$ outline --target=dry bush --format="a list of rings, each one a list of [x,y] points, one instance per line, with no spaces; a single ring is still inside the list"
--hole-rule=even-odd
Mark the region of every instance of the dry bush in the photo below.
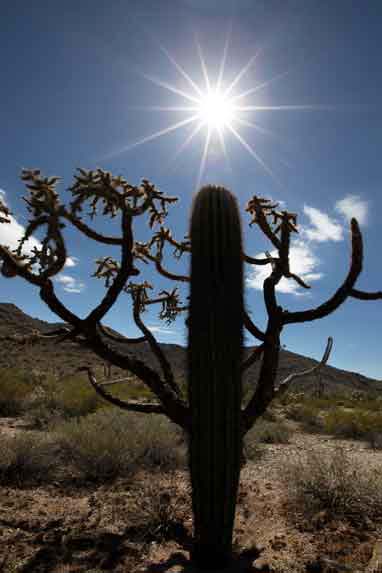
[[[280,421],[269,421],[263,417],[256,421],[252,429],[247,433],[248,440],[258,443],[269,444],[285,444],[289,443],[291,432],[284,422]]]
[[[363,410],[358,408],[351,411],[347,411],[337,407],[326,415],[324,421],[324,430],[328,433],[340,437],[355,439],[367,439],[372,434],[382,433],[382,414],[378,412]]]
[[[2,369],[0,372],[0,415],[5,416],[14,416],[23,412],[25,399],[32,393],[33,386],[28,379],[27,374],[17,369]]]
[[[142,540],[155,540],[159,542],[168,539],[173,539],[185,532],[184,523],[191,514],[192,510],[191,503],[190,486],[184,491],[179,491],[176,474],[170,474],[170,479],[165,482],[162,480],[157,481],[143,479],[138,488],[133,489],[132,494],[134,501],[134,511],[132,515],[129,515],[129,520],[132,525],[138,526],[141,532]]]
[[[56,454],[54,445],[49,439],[33,436],[29,434],[22,434],[12,437],[2,437],[0,444],[0,483],[3,485],[21,486],[32,481],[49,479],[56,462]]]
[[[138,469],[143,467],[152,469],[157,467],[164,471],[185,466],[185,449],[176,445],[179,437],[175,426],[162,416],[123,412],[113,408],[105,409],[85,417],[68,421],[57,425],[53,430],[57,441],[65,453],[66,457],[74,465],[84,478],[99,481],[113,479],[119,476],[130,475]]]
[[[375,517],[382,517],[382,470],[371,469],[347,456],[342,448],[335,448],[334,451],[327,452],[321,451],[308,451],[303,454],[297,454],[295,458],[285,458],[284,463],[280,469],[280,477],[284,484],[290,506],[296,511],[310,517],[318,512],[325,511],[328,518],[362,519],[362,516]]]
[[[302,424],[303,428],[309,431],[318,431],[322,429],[322,422],[320,418],[320,411],[314,406],[307,404],[304,403],[300,404],[295,404],[288,407],[286,411],[287,418],[300,422]]]
[[[246,435],[244,439],[243,451],[245,460],[255,462],[259,461],[264,454],[264,450],[261,444],[285,444],[289,442],[291,432],[289,428],[281,421],[274,422],[268,421],[263,417],[260,418]]]

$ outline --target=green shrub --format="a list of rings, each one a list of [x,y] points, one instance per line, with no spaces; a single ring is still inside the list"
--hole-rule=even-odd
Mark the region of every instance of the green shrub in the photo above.
[[[284,484],[289,503],[294,509],[309,516],[321,511],[325,511],[328,518],[360,518],[363,514],[371,517],[382,516],[382,471],[368,469],[366,465],[356,462],[346,455],[342,448],[338,448],[330,452],[307,451],[304,455],[298,454],[293,458],[289,457],[285,459],[280,476]]]
[[[261,444],[285,444],[289,442],[291,432],[287,426],[282,421],[274,422],[268,421],[263,417],[260,418],[246,435],[244,439],[243,453],[246,460],[256,462],[263,456],[264,450],[261,446]]]
[[[319,411],[314,406],[302,403],[304,404],[295,404],[288,407],[286,413],[288,418],[296,421],[301,422],[304,428],[310,431],[316,431],[321,429],[322,423],[319,415]]]
[[[64,422],[55,427],[54,433],[67,458],[85,479],[98,480],[102,481],[131,474],[141,467],[152,468],[158,467],[163,470],[168,470],[185,464],[185,455],[184,448],[176,445],[179,435],[174,426],[163,416],[141,414],[131,412],[127,413],[114,408],[102,410],[82,418]]]
[[[249,440],[255,441],[256,443],[273,444],[279,443],[280,444],[284,444],[289,443],[290,435],[290,431],[286,424],[280,421],[276,422],[268,421],[262,417],[255,424],[251,430],[247,434]]]
[[[0,443],[0,482],[2,485],[9,484],[19,486],[31,481],[49,478],[52,470],[55,464],[55,457],[54,444],[49,440],[27,434],[21,434],[13,437],[3,437]]]
[[[328,433],[340,437],[355,439],[367,439],[370,434],[375,433],[382,432],[382,413],[366,411],[359,409],[354,409],[351,411],[347,411],[340,408],[336,408],[327,414],[324,421],[324,430]]]
[[[31,394],[33,387],[28,380],[26,373],[16,369],[2,369],[0,372],[0,415],[5,416],[13,416],[22,413],[24,409],[24,400]]]

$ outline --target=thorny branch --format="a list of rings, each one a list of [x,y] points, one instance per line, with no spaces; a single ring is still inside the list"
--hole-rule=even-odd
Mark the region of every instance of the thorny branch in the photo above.
[[[150,297],[148,292],[154,288],[148,281],[132,282],[131,278],[141,274],[138,264],[153,264],[160,275],[171,280],[188,283],[190,277],[170,271],[164,263],[166,246],[172,248],[176,260],[191,252],[191,241],[188,235],[178,242],[164,223],[170,205],[176,202],[178,198],[166,196],[146,179],[138,187],[103,170],[87,171],[79,168],[73,184],[68,190],[72,197],[68,206],[61,204],[56,188],[59,177],[42,177],[40,170],[23,170],[22,177],[30,194],[24,198],[31,217],[16,250],[0,245],[1,274],[9,279],[18,275],[39,288],[42,301],[68,325],[44,335],[36,331],[27,336],[11,340],[24,344],[32,344],[42,338],[55,338],[59,341],[73,340],[92,349],[101,358],[134,374],[145,382],[159,400],[159,404],[129,405],[137,411],[163,412],[184,428],[190,428],[190,415],[187,405],[183,402],[170,365],[162,349],[141,317],[148,305],[161,304],[159,318],[170,324],[181,314],[188,311],[188,306],[181,303],[177,287],[169,291],[163,290],[156,296]],[[286,324],[315,320],[328,315],[336,309],[349,297],[364,300],[382,300],[382,291],[366,292],[356,289],[355,285],[362,269],[363,250],[361,233],[355,218],[351,222],[352,252],[349,271],[343,283],[327,301],[312,309],[298,312],[289,312],[278,304],[276,290],[281,278],[293,280],[304,289],[311,288],[289,268],[291,233],[298,233],[296,214],[278,210],[278,203],[254,195],[247,204],[246,210],[251,216],[250,226],[256,224],[278,253],[274,256],[267,252],[265,258],[253,257],[243,252],[243,261],[252,265],[270,265],[270,273],[264,282],[263,291],[268,320],[264,332],[256,326],[246,310],[243,316],[244,328],[261,342],[242,364],[242,373],[255,362],[261,360],[259,379],[252,397],[243,412],[242,425],[244,434],[263,412],[274,397],[288,388],[292,379],[306,375],[307,371],[291,375],[275,391],[275,382],[278,365],[281,331]],[[97,259],[94,276],[105,280],[106,294],[85,319],[81,319],[68,309],[56,296],[52,280],[64,267],[68,257],[62,232],[68,223],[85,236],[101,244],[116,246],[122,250],[120,262],[109,256]],[[101,322],[123,291],[131,295],[134,321],[143,334],[135,338],[118,336]],[[109,346],[108,341],[129,344],[146,342],[158,360],[164,379],[142,362]],[[82,219],[86,204],[90,205],[87,215],[93,220],[99,212],[113,219],[120,214],[121,230],[120,236],[111,236],[96,231]],[[133,230],[134,217],[148,214],[150,227],[159,226],[146,243],[135,241]],[[125,408],[116,397],[112,396],[98,384],[93,373],[88,369],[89,379],[95,390],[107,400]],[[28,253],[23,252],[29,237],[45,228],[45,234],[39,245]],[[0,198],[0,223],[11,224],[12,213]],[[330,344],[320,364],[326,363],[330,352]]]

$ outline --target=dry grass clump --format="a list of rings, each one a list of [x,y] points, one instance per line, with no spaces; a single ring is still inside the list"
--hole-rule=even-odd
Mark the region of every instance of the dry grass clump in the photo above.
[[[141,468],[158,469],[165,471],[185,465],[185,450],[180,446],[176,446],[179,438],[177,430],[165,417],[156,415],[148,416],[131,412],[127,413],[110,407],[110,409],[102,410],[83,418],[75,419],[59,424],[53,429],[55,438],[65,454],[65,458],[77,469],[84,478],[96,481],[112,480],[117,477],[130,475]]]
[[[131,492],[134,499],[134,510],[133,514],[129,514],[129,522],[134,526],[139,528],[142,539],[147,541],[152,540],[160,542],[167,539],[174,539],[185,536],[186,532],[184,523],[192,513],[191,505],[190,484],[184,489],[179,487],[178,479],[176,473],[171,473],[166,480],[153,481],[148,479],[143,479],[139,486],[134,488]]]
[[[54,444],[48,439],[37,438],[29,434],[22,434],[12,437],[7,437],[3,436],[0,445],[0,484],[16,486],[20,487],[25,484],[38,480],[45,480],[50,478],[56,460]]]
[[[248,439],[257,443],[268,444],[285,444],[289,443],[291,432],[287,425],[281,421],[269,421],[263,417],[259,419],[248,433]]]
[[[260,418],[246,435],[244,441],[243,451],[245,460],[248,460],[254,462],[260,460],[264,453],[263,444],[285,444],[289,443],[291,432],[285,423],[279,420],[277,421],[269,421],[263,417]]]
[[[288,418],[297,421],[301,423],[304,429],[308,431],[315,432],[322,430],[322,421],[320,415],[320,410],[318,410],[314,404],[312,405],[308,403],[297,403],[290,406],[286,409],[286,414]]]
[[[382,471],[369,468],[345,454],[342,448],[336,448],[331,452],[317,451],[308,451],[303,454],[297,454],[295,458],[286,458],[280,472],[280,477],[285,485],[289,504],[295,511],[308,517],[323,511],[329,519],[339,518],[360,519],[364,516],[378,518],[382,518]]]
[[[0,416],[15,416],[21,414],[24,409],[24,402],[27,396],[31,394],[33,387],[28,381],[26,373],[19,370],[9,368],[9,369],[0,369]]]
[[[324,421],[324,431],[339,437],[354,439],[367,439],[373,435],[382,434],[382,413],[374,411],[369,411],[358,408],[351,411],[344,410],[340,408],[336,408],[326,414]]]

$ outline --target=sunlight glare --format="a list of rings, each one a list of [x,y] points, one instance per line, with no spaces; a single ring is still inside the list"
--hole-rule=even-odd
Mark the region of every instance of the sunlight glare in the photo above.
[[[243,76],[247,74],[258,58],[260,51],[259,49],[239,71],[231,82],[223,89],[224,74],[231,31],[226,39],[220,64],[216,84],[211,82],[209,73],[200,44],[196,37],[196,44],[205,86],[198,85],[176,60],[167,49],[160,45],[161,50],[176,70],[187,82],[190,89],[187,91],[159,78],[143,73],[143,77],[160,87],[186,100],[185,105],[153,106],[144,107],[147,111],[176,112],[185,112],[188,117],[167,126],[137,141],[110,154],[109,157],[159,138],[195,122],[195,126],[172,158],[171,163],[186,149],[203,127],[205,132],[204,142],[197,179],[197,186],[201,184],[210,151],[214,139],[220,142],[221,149],[230,170],[229,159],[225,142],[225,136],[230,135],[245,149],[262,169],[280,185],[280,181],[271,168],[259,154],[257,141],[256,148],[247,141],[239,131],[240,125],[277,139],[281,139],[271,131],[248,119],[248,115],[259,114],[264,112],[295,111],[327,109],[331,106],[303,105],[258,105],[244,100],[249,96],[264,89],[270,84],[286,76],[290,70],[279,73],[268,80],[259,83],[248,89],[234,93],[234,88],[238,88]]]
[[[235,118],[235,108],[231,100],[225,97],[224,94],[217,90],[215,90],[208,93],[199,100],[199,117],[202,123],[213,129],[221,130],[229,125]]]

